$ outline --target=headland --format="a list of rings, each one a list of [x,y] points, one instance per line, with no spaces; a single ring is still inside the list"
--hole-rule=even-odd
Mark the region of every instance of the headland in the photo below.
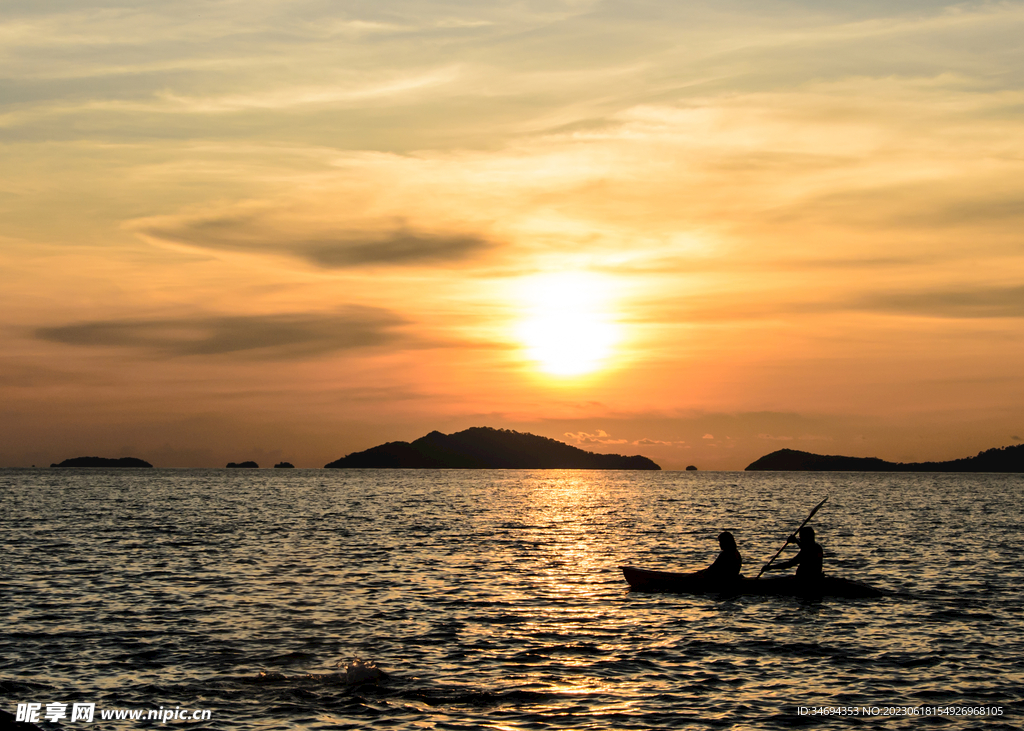
[[[996,472],[1007,473],[1024,472],[1024,444],[986,450],[973,457],[941,462],[903,463],[890,462],[877,458],[865,458],[830,455],[821,455],[789,449],[778,450],[760,458],[746,467],[746,471],[848,471],[871,472]]]

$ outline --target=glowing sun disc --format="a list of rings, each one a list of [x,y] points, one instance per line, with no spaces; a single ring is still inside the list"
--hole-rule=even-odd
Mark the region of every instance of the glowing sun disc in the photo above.
[[[534,277],[524,289],[528,315],[519,325],[518,335],[525,347],[527,357],[537,363],[542,371],[556,376],[576,376],[591,373],[603,367],[610,356],[619,335],[607,312],[607,287],[599,278],[580,274],[559,274]]]

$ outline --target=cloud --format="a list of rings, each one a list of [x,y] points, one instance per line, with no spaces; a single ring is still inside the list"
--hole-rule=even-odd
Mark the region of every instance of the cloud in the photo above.
[[[677,441],[673,441],[655,440],[647,438],[643,438],[632,442],[633,446],[677,446],[684,445],[685,441],[681,440]]]
[[[708,322],[771,320],[847,312],[876,313],[885,315],[953,319],[1000,319],[1024,317],[1024,286],[990,286],[978,285],[973,288],[955,287],[917,291],[862,292],[845,295],[836,294],[830,299],[822,298],[820,294],[812,294],[802,301],[791,299],[788,292],[766,290],[757,295],[760,299],[744,301],[723,301],[707,304],[696,295],[661,300],[663,306],[660,311],[651,306],[643,307],[643,314],[635,316],[632,321],[638,323],[675,321]],[[802,263],[793,263],[796,272],[802,269]],[[864,285],[850,284],[850,288]]]
[[[574,433],[568,431],[564,436],[574,441],[578,444],[602,444],[609,445],[624,444],[628,443],[628,439],[613,439],[608,433],[603,430],[598,430],[596,434],[592,434],[582,431]]]
[[[164,93],[159,95],[171,108],[186,112],[211,113],[225,113],[248,109],[265,110],[276,110],[305,105],[333,105],[363,102],[375,99],[383,99],[393,103],[405,93],[417,91],[453,81],[457,75],[455,69],[447,68],[353,87],[341,85],[329,86],[313,86],[273,88],[248,94],[228,94],[216,97],[198,98]],[[160,108],[155,105],[147,105],[153,108]]]
[[[911,180],[856,189],[848,188],[828,191],[801,199],[798,205],[781,207],[771,215],[779,225],[796,220],[841,222],[846,225],[869,229],[920,229],[947,232],[951,229],[1005,223],[1012,225],[1024,220],[1024,197],[1012,183],[988,171],[976,169],[966,160],[960,177],[951,174],[942,180],[923,182]],[[964,186],[968,179],[972,187]]]
[[[365,307],[350,307],[341,312],[326,314],[298,314],[149,319],[128,319],[95,321],[40,328],[34,332],[37,338],[51,342],[77,346],[128,348],[147,351],[158,357],[242,355],[266,359],[286,359],[307,357],[338,351],[392,344],[405,337],[394,330],[404,322],[388,310]]]
[[[714,436],[709,433],[705,433],[707,434],[703,435],[702,439],[707,440],[713,440]]]
[[[422,234],[399,228],[376,237],[329,241],[308,245],[300,255],[321,267],[344,267],[377,264],[399,265],[449,262],[467,258],[478,251],[489,247],[490,243],[476,236],[455,234],[443,235]]]
[[[876,294],[865,297],[859,302],[863,309],[884,311],[894,313],[945,318],[1013,318],[1024,317],[1024,286],[965,289],[953,289],[908,293]]]
[[[164,242],[213,250],[292,255],[321,268],[343,268],[367,266],[400,266],[450,263],[467,259],[491,248],[495,244],[481,235],[454,231],[444,232],[424,232],[393,221],[376,228],[343,228],[278,213],[244,212],[196,217],[169,217],[132,222],[129,226],[145,237]]]
[[[791,436],[774,436],[769,434],[763,433],[757,435],[758,439],[766,440],[781,441],[792,441],[794,438]]]

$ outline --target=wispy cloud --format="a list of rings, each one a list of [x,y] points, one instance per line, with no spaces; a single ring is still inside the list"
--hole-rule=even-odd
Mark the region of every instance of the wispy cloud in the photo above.
[[[603,430],[597,430],[596,434],[582,431],[574,433],[568,432],[564,436],[579,445],[613,445],[630,443],[628,439],[614,438]]]
[[[397,328],[405,322],[387,310],[353,307],[341,312],[322,314],[260,315],[240,316],[208,316],[160,319],[120,319],[85,322],[39,328],[35,332],[36,338],[65,345],[133,349],[159,357],[240,355],[251,358],[274,360],[311,357],[332,352],[395,344],[405,337]]]
[[[858,303],[865,309],[898,314],[945,318],[1024,318],[1024,284],[1023,286],[979,288],[970,289],[953,287],[921,292],[887,293],[866,296]]]
[[[320,86],[286,86],[276,89],[261,88],[246,94],[229,94],[200,97],[183,95],[172,92],[159,93],[159,101],[134,107],[141,110],[187,113],[214,113],[235,112],[243,110],[282,110],[296,107],[320,105],[342,106],[353,103],[365,104],[377,100],[383,100],[389,103],[408,103],[404,95],[451,83],[457,79],[458,71],[454,66],[427,72],[420,72],[413,75],[387,79],[372,84]]]
[[[151,239],[205,249],[295,256],[319,267],[330,268],[453,264],[479,255],[496,246],[492,240],[475,233],[418,231],[401,223],[385,222],[372,229],[355,230],[335,227],[328,222],[310,221],[301,217],[284,217],[261,213],[229,213],[195,217],[167,217],[130,222],[130,228]]]
[[[681,440],[671,441],[644,438],[633,441],[632,444],[636,446],[667,446],[678,447],[686,444],[686,440]]]

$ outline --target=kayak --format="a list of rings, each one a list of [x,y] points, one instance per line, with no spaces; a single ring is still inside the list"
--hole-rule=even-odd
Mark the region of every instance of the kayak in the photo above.
[[[621,569],[632,591],[660,593],[701,594],[709,593],[733,595],[864,598],[884,596],[882,591],[864,583],[838,577],[824,576],[819,580],[810,582],[801,580],[794,576],[755,578],[740,577],[732,581],[710,580],[701,573],[681,573],[651,570],[625,566]]]
[[[870,598],[883,596],[883,592],[864,583],[838,577],[825,576],[816,581],[803,581],[794,576],[755,578],[741,577],[732,581],[710,580],[700,573],[681,573],[651,570],[625,566],[621,569],[632,591],[660,593],[746,595],[771,596]]]

